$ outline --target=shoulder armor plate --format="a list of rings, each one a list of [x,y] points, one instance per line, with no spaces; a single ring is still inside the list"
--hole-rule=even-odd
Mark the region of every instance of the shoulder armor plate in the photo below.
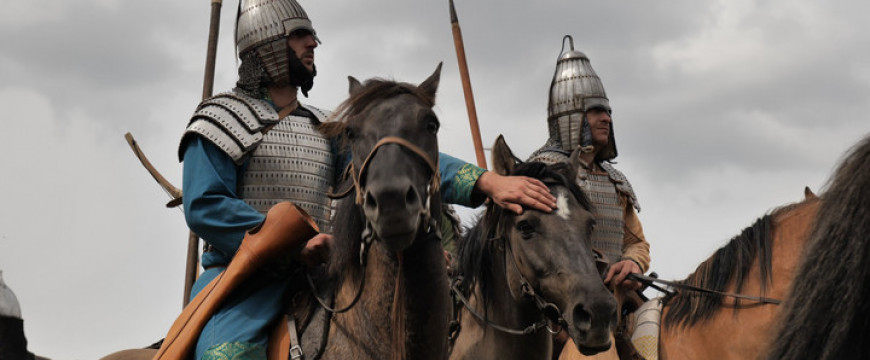
[[[314,115],[318,122],[322,123],[330,121],[330,118],[333,112],[325,110],[309,105],[300,103],[299,105],[310,112]]]
[[[267,126],[275,124],[279,121],[278,114],[268,102],[238,93],[228,92],[217,95],[202,102],[195,111],[182,138],[179,150],[179,160],[183,160],[183,154],[188,137],[195,134],[202,136],[216,145],[232,158],[236,164],[241,164],[246,156],[259,145],[263,138],[262,130]]]
[[[630,183],[624,174],[620,171],[614,168],[610,163],[604,161],[600,163],[601,168],[605,170],[610,178],[616,183],[616,187],[623,195],[627,196],[633,207],[639,212],[641,210],[635,193]]]

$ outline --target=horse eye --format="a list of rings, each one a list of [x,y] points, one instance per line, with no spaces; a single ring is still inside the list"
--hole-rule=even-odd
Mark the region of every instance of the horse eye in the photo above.
[[[519,222],[516,226],[517,230],[520,231],[521,234],[524,239],[530,239],[533,235],[535,233],[535,229],[533,225],[529,222],[525,220]]]
[[[593,232],[597,224],[596,220],[594,219],[589,219],[587,222],[587,231],[590,235]]]
[[[437,133],[440,127],[440,123],[436,118],[432,117],[427,120],[427,130],[432,133]]]
[[[345,130],[345,137],[346,135],[347,139],[352,140],[354,139],[356,135],[354,130],[352,128],[348,127],[346,127]]]

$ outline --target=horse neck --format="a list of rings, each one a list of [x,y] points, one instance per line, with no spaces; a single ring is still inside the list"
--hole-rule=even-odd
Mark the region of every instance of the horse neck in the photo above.
[[[359,274],[364,273],[365,281],[363,292],[359,302],[349,311],[336,317],[352,346],[363,347],[363,351],[351,354],[357,358],[390,359],[394,333],[398,331],[405,343],[405,353],[407,359],[443,359],[447,345],[447,324],[449,313],[449,297],[446,270],[440,243],[432,239],[423,237],[416,240],[414,244],[402,253],[402,260],[390,253],[376,241],[372,244],[366,269],[348,267],[345,271],[345,277],[336,301],[338,306],[350,303],[359,288]],[[404,318],[399,329],[394,323],[395,317],[393,313],[394,306],[398,306]],[[401,299],[397,305],[395,296],[397,289]],[[372,344],[390,344],[390,346],[376,346]]]
[[[815,222],[819,205],[818,199],[812,199],[800,204],[790,211],[775,217],[774,222],[772,253],[776,255],[772,259],[772,279],[773,287],[770,292],[770,296],[783,299],[788,295],[789,288],[794,279],[796,269],[800,260]]]
[[[754,306],[752,301],[740,300],[741,306],[735,306],[736,300],[725,297],[720,308],[706,320],[684,327],[668,326],[669,331],[662,333],[661,351],[675,357],[696,358],[720,358],[727,354],[740,358],[755,358],[767,348],[772,340],[773,332],[781,307],[769,304]],[[818,210],[818,200],[807,201],[776,212],[772,220],[772,231],[770,284],[761,295],[760,260],[756,259],[746,278],[747,279],[740,292],[749,295],[760,295],[775,299],[786,300],[795,272]],[[732,280],[725,292],[735,292],[736,286]],[[666,306],[662,315],[664,320],[670,309]],[[730,334],[727,341],[722,341],[721,334]]]

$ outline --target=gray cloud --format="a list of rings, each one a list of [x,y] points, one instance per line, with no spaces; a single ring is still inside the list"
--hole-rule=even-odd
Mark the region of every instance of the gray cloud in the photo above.
[[[870,3],[851,0],[823,4],[807,0],[610,2],[553,0],[538,2],[500,1],[457,1],[485,146],[502,133],[519,157],[526,157],[546,140],[547,92],[564,34],[573,35],[576,49],[587,53],[611,97],[620,156],[618,167],[629,176],[644,208],[640,216],[652,246],[653,268],[665,278],[683,277],[714,249],[772,207],[800,199],[803,186],[821,187],[840,154],[868,132],[870,76],[867,15]],[[180,212],[162,208],[167,198],[132,156],[121,136],[131,130],[155,165],[177,186],[181,178],[175,152],[180,133],[200,97],[209,7],[204,3],[181,1],[136,2],[109,0],[13,2],[0,17],[0,108],[4,109],[4,130],[0,132],[0,165],[4,170],[0,212],[0,270],[21,301],[32,351],[57,359],[93,359],[118,349],[144,346],[162,337],[180,309],[186,229]],[[444,61],[437,109],[442,122],[441,149],[466,159],[474,159],[450,27],[447,1],[302,1],[324,42],[317,50],[318,77],[307,103],[332,109],[346,96],[348,74],[362,79],[377,76],[419,83]],[[235,76],[232,36],[236,2],[224,2],[215,85],[216,92],[232,88]]]

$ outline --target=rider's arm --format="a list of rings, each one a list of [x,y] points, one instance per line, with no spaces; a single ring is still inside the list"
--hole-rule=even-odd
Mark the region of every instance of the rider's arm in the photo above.
[[[203,266],[218,265],[208,263],[213,261],[220,263],[228,261],[237,250],[246,231],[262,223],[265,217],[239,198],[236,192],[240,167],[235,164],[230,157],[214,145],[198,136],[188,142],[184,151],[183,176],[183,199],[185,219],[191,230],[218,250],[218,254],[203,254]]]
[[[623,259],[629,259],[638,264],[642,273],[649,269],[650,261],[650,257],[649,253],[650,249],[649,243],[646,241],[641,224],[636,211],[632,205],[627,204],[624,210],[625,232],[623,243]]]
[[[470,207],[476,207],[482,204],[486,197],[482,192],[474,192],[478,179],[487,171],[479,167],[443,153],[439,153],[439,168],[441,175],[441,195],[443,203],[455,204]]]
[[[442,198],[444,202],[449,203],[475,207],[480,205],[486,197],[490,198],[498,205],[518,214],[522,212],[524,207],[536,209],[540,211],[548,212],[555,208],[555,199],[550,193],[548,188],[539,180],[523,176],[505,176],[488,171],[448,155],[441,153],[439,165],[442,175]]]

